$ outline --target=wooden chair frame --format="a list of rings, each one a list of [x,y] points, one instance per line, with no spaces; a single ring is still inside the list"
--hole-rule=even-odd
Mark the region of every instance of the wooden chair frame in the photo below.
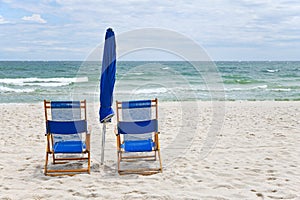
[[[47,138],[46,151],[46,156],[44,170],[44,174],[47,175],[51,176],[70,175],[74,175],[78,173],[82,173],[86,172],[86,173],[90,174],[90,141],[91,128],[89,126],[89,130],[87,130],[85,140],[86,148],[83,152],[79,153],[72,153],[72,156],[60,158],[56,157],[56,155],[60,154],[64,155],[65,154],[70,154],[68,153],[55,153],[52,147],[53,147],[54,143],[53,134],[49,133],[47,128],[46,134],[45,134]],[[48,169],[48,158],[52,153],[52,163],[55,164],[64,164],[73,161],[87,160],[87,168],[71,169]],[[44,104],[45,116],[46,126],[49,119],[49,111],[51,111],[51,101],[45,100],[44,99]],[[84,110],[84,119],[86,122],[87,118],[86,105],[86,100],[82,100],[81,102],[80,100],[80,109]],[[74,156],[79,154],[83,156],[80,157]],[[87,154],[87,156],[84,155]]]
[[[135,152],[138,153],[144,153],[147,155],[131,155],[129,156],[125,154],[129,153],[125,151],[121,146],[124,142],[124,141],[121,136],[122,135],[118,133],[117,129],[115,129],[115,133],[117,138],[117,148],[118,168],[118,172],[120,175],[127,174],[136,174],[149,175],[154,174],[160,172],[162,172],[162,164],[160,152],[159,136],[160,132],[154,132],[154,138],[155,146],[151,152]],[[148,168],[126,169],[121,169],[121,162],[133,162],[142,160],[147,161],[157,161],[157,157],[159,161],[159,167],[155,168]],[[155,119],[158,119],[158,102],[157,98],[152,100],[151,101],[151,107],[155,107]],[[122,108],[122,102],[120,101],[116,101],[117,121],[119,124],[120,120],[120,115],[119,113]],[[136,153],[130,152],[131,154],[135,154]]]

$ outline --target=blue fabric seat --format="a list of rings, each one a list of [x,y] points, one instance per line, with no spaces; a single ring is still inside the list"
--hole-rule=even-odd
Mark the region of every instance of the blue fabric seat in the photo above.
[[[85,143],[81,141],[59,141],[54,144],[53,149],[55,153],[82,153],[83,151],[86,147]]]
[[[122,148],[124,148],[126,152],[143,152],[152,151],[152,147],[155,146],[155,143],[150,139],[146,140],[142,140],[130,141],[125,141],[123,145],[122,143]]]

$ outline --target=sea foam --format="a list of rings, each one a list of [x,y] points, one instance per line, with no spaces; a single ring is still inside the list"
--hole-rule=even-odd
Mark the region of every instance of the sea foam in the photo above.
[[[50,87],[54,87],[65,86],[69,85],[73,83],[88,82],[88,77],[70,78],[66,78],[62,77],[64,78],[20,78],[8,79],[10,78],[4,79],[0,79],[0,85],[1,83],[3,84],[15,86],[33,86]]]

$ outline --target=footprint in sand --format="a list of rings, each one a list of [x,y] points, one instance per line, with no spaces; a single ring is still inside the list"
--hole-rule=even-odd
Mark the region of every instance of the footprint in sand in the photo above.
[[[259,197],[263,199],[264,199],[264,197],[262,193],[256,193],[257,197]]]
[[[271,177],[267,178],[267,180],[276,180],[276,178],[274,177]]]

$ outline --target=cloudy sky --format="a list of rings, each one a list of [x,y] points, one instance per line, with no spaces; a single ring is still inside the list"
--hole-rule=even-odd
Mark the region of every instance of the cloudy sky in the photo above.
[[[208,1],[200,0],[128,0],[124,1],[120,0],[113,1],[99,0],[0,0],[0,60],[84,60],[95,47],[103,42],[106,28],[112,27],[118,37],[127,32],[140,28],[149,28],[153,27],[175,31],[191,39],[204,48],[213,60],[300,60],[300,0],[212,0]],[[139,54],[130,58],[139,60],[148,59]]]

